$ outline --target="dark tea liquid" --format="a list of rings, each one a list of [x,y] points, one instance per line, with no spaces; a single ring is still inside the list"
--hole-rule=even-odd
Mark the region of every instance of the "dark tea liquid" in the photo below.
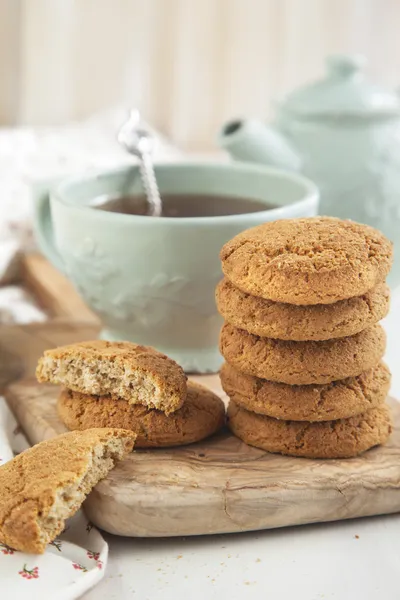
[[[162,217],[178,218],[193,217],[223,216],[258,212],[278,207],[276,205],[258,200],[233,197],[225,197],[197,194],[164,194],[162,196],[163,208]],[[143,195],[128,195],[126,196],[103,196],[96,198],[91,202],[90,207],[100,210],[125,214],[146,216],[148,209],[147,201]]]

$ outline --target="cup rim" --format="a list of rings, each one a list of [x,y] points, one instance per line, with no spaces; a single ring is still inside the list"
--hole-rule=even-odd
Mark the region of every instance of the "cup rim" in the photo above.
[[[310,180],[302,175],[277,168],[264,165],[236,161],[231,163],[200,161],[175,161],[173,162],[155,162],[156,169],[193,168],[207,168],[208,170],[233,169],[242,173],[267,175],[289,179],[304,189],[304,193],[302,198],[286,205],[253,212],[248,212],[230,215],[179,217],[159,217],[151,219],[152,226],[156,225],[184,225],[191,224],[204,225],[240,222],[245,217],[257,215],[261,219],[264,214],[268,215],[268,221],[276,220],[283,217],[289,208],[305,209],[319,200],[319,191],[316,185]],[[138,164],[126,165],[106,170],[98,169],[75,175],[63,179],[50,189],[50,197],[64,205],[75,210],[96,214],[96,219],[105,220],[117,223],[139,222],[148,224],[150,220],[148,216],[142,215],[135,215],[104,211],[93,211],[93,207],[83,204],[73,204],[62,198],[72,186],[87,183],[96,179],[122,174],[134,168],[138,169]]]

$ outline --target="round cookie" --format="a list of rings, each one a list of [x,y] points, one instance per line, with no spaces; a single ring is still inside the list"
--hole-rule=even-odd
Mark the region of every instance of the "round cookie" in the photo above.
[[[302,457],[315,458],[348,458],[353,457],[379,444],[385,443],[389,437],[392,430],[390,412],[386,404],[372,409],[366,413],[351,418],[315,423],[309,423],[280,420],[250,412],[231,401],[228,408],[228,426],[235,435],[247,444],[270,452]]]
[[[390,292],[388,287],[385,283],[379,284],[363,295],[329,304],[302,306],[276,302],[251,295],[234,286],[228,279],[224,279],[218,285],[216,291],[216,301],[219,312],[227,322],[256,335],[285,340],[301,341],[310,340],[325,340],[353,335],[378,322],[388,314],[390,301]]]
[[[285,341],[256,336],[226,323],[221,330],[220,341],[220,350],[226,361],[241,372],[268,380],[295,385],[322,384],[359,375],[363,372],[377,365],[384,353],[386,338],[384,330],[380,325],[375,325],[353,336],[323,341]]]
[[[275,301],[299,305],[328,304],[363,294],[384,280],[390,269],[392,261],[392,245],[381,232],[369,226],[329,217],[315,217],[272,221],[242,232],[223,246],[220,256],[224,274],[235,286],[250,294]]]
[[[182,408],[168,416],[161,411],[141,405],[132,405],[122,400],[116,401],[108,396],[100,396],[88,395],[66,389],[62,390],[59,396],[57,406],[58,413],[61,419],[70,430],[83,430],[97,427],[114,427],[134,431],[137,435],[135,448],[152,448],[184,445],[199,441],[211,435],[223,426],[225,419],[225,406],[221,399],[202,385],[189,381],[187,398]]]
[[[386,365],[382,363],[358,376],[322,385],[307,385],[291,386],[286,384],[268,381],[240,373],[226,363],[221,367],[220,376],[223,389],[232,401],[239,406],[249,411],[279,419],[314,422],[342,419],[362,414],[375,407],[384,403],[390,387],[390,372]]]

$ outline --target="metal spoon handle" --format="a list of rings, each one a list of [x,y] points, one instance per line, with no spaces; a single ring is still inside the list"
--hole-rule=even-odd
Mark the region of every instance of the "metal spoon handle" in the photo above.
[[[151,156],[154,148],[154,136],[149,130],[140,126],[140,113],[134,108],[130,113],[128,120],[123,124],[118,133],[117,138],[119,143],[130,153],[139,159],[139,167],[142,183],[146,196],[149,209],[146,213],[150,216],[160,217],[162,213],[162,203],[156,179]]]
[[[152,216],[160,217],[162,213],[162,203],[150,154],[146,152],[140,153],[139,162],[142,182],[148,202],[150,208],[149,213]]]

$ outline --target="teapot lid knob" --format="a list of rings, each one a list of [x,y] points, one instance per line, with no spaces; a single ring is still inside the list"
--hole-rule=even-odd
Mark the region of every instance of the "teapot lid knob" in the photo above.
[[[333,55],[327,57],[326,60],[327,69],[329,74],[336,77],[347,77],[356,75],[363,69],[366,63],[366,58],[362,55]]]
[[[387,116],[400,115],[400,97],[395,93],[365,79],[363,69],[366,61],[363,55],[334,55],[326,58],[327,76],[295,91],[287,97],[283,105],[285,111],[302,118],[327,117],[337,118],[344,115],[356,117],[367,116]]]

